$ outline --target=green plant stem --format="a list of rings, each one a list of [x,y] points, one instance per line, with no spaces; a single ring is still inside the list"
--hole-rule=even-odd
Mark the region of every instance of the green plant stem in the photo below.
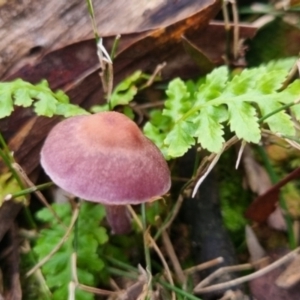
[[[147,233],[146,235],[147,230],[146,211],[146,204],[142,202],[141,207],[142,222],[143,228],[144,247],[146,265],[146,269],[151,275],[151,259],[150,254],[147,237]],[[152,283],[150,280],[149,285],[149,290],[152,291]]]
[[[132,273],[121,270],[116,268],[110,267],[108,267],[107,270],[110,274],[116,275],[122,277],[129,278],[135,280],[139,279],[138,278],[138,275],[136,275]]]
[[[293,221],[288,211],[287,205],[285,200],[283,196],[280,193],[279,199],[279,203],[281,208],[284,212],[283,215],[286,223],[288,236],[289,244],[291,249],[295,249],[297,245],[296,242],[293,229]],[[267,155],[264,148],[262,146],[258,146],[257,148],[260,155],[263,161],[265,167],[270,177],[272,183],[275,184],[279,181],[279,179],[273,168]]]
[[[16,198],[27,195],[31,193],[36,191],[45,189],[53,185],[53,182],[49,182],[47,183],[46,183],[34,186],[20,191],[12,194],[8,194],[5,198],[5,200],[9,200],[15,198]]]
[[[97,44],[100,39],[100,37],[98,33],[95,17],[94,11],[93,4],[91,0],[86,0],[88,10],[92,23],[93,30],[95,39]]]
[[[25,187],[21,179],[16,171],[12,166],[12,164],[14,161],[12,155],[11,155],[8,147],[0,131],[0,147],[1,145],[3,149],[0,148],[0,155],[6,165],[9,169],[21,189],[25,189]]]
[[[261,123],[263,122],[268,118],[276,114],[281,111],[285,110],[297,104],[299,104],[299,100],[292,102],[284,105],[275,110],[264,116],[260,118],[258,122]]]
[[[20,188],[20,189],[24,190],[25,188],[24,184],[21,179],[14,167],[13,169],[12,163],[14,162],[14,158],[13,157],[10,153],[10,151],[0,131],[0,156],[4,162],[5,164],[9,169],[14,178],[17,182]],[[37,227],[31,214],[30,210],[25,206],[24,207],[24,215],[28,224],[31,228],[35,228]]]
[[[128,271],[135,272],[137,274],[139,273],[138,269],[132,266],[117,259],[107,256],[105,256],[105,259],[115,265],[124,269]]]
[[[173,291],[178,294],[185,297],[186,299],[193,300],[201,300],[201,298],[199,298],[183,290],[164,281],[159,279],[157,282],[166,288],[172,291]]]
[[[121,36],[122,35],[117,35],[115,38],[112,48],[110,55],[111,59],[113,60],[116,54],[116,53],[119,43]]]

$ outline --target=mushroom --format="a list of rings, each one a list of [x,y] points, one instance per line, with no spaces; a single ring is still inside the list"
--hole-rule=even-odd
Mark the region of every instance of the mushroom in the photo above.
[[[50,132],[46,139],[41,151],[41,165],[45,171],[55,184],[71,194],[89,201],[105,204],[107,215],[107,220],[115,234],[121,234],[130,231],[131,227],[129,214],[125,205],[132,204],[138,204],[150,201],[166,193],[170,187],[170,173],[166,161],[158,148],[147,138],[143,134],[135,123],[123,114],[116,112],[103,112],[95,114],[72,117],[57,124]]]

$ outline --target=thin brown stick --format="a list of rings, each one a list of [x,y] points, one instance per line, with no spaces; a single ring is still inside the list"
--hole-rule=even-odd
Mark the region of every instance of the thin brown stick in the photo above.
[[[199,271],[205,270],[205,269],[213,267],[224,262],[224,261],[223,257],[219,257],[212,260],[206,262],[189,268],[184,270],[183,272],[188,275],[192,274]]]
[[[207,285],[208,285],[216,279],[220,277],[222,274],[227,273],[235,272],[239,271],[243,271],[248,270],[253,268],[253,265],[249,263],[245,263],[247,264],[243,264],[234,266],[228,266],[222,267],[218,269],[214,272],[208,276],[197,285],[197,288],[201,288]]]
[[[240,29],[239,28],[239,16],[238,11],[237,4],[236,0],[230,0],[232,8],[233,18],[233,56],[235,60],[238,59],[240,49],[239,36]]]
[[[166,230],[165,229],[162,233],[162,240],[167,253],[170,259],[174,269],[176,275],[180,282],[183,284],[186,282],[186,277],[181,267],[180,263],[176,254],[173,246],[169,236]]]
[[[156,77],[167,64],[168,63],[164,62],[162,63],[157,65],[154,71],[151,75],[147,82],[140,88],[143,89],[152,85]]]
[[[300,251],[300,247],[297,248],[281,258],[264,268],[257,271],[251,274],[232,280],[222,283],[203,288],[198,285],[194,288],[194,292],[197,293],[206,293],[224,289],[231,288],[242,283],[258,278],[277,268],[283,264],[296,257]],[[245,264],[245,268],[247,264]],[[202,283],[200,283],[201,285],[202,287]]]
[[[160,100],[162,101],[157,101],[149,103],[139,104],[135,103],[131,103],[132,108],[133,107],[136,107],[141,110],[155,107],[162,107],[164,105],[165,101],[166,100]]]
[[[121,293],[123,291],[117,291],[119,292],[113,291],[105,290],[88,286],[80,283],[77,283],[76,286],[82,290],[95,294],[100,295],[106,296],[105,295],[109,296],[112,295],[117,295]]]
[[[212,164],[215,160],[217,155],[219,155],[219,153],[213,153],[209,155],[210,156],[204,158],[201,163],[198,169],[197,170],[196,175],[193,181],[191,182],[198,182],[205,173],[206,175],[207,170],[210,168],[210,164]],[[225,151],[239,141],[239,140],[235,134],[234,136],[230,138],[227,142],[225,142],[221,151]]]

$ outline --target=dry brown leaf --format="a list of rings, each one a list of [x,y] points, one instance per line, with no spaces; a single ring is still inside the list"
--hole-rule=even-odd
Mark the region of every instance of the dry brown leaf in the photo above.
[[[281,273],[279,277],[277,278],[276,283],[277,286],[284,289],[288,289],[293,287],[300,282],[300,255],[298,255],[288,266],[285,271]]]
[[[249,145],[247,145],[244,150],[242,159],[248,186],[249,186],[252,191],[258,195],[262,194],[271,188],[272,184],[270,179],[266,171],[255,159],[253,155],[253,153]]]
[[[245,235],[247,247],[250,255],[250,262],[254,262],[259,260],[266,256],[266,252],[265,251],[260,244],[254,232],[250,226],[246,225],[245,231]]]

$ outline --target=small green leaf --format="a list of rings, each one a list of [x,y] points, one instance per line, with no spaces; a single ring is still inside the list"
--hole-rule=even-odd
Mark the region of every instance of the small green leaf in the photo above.
[[[164,142],[168,146],[167,153],[169,157],[179,157],[186,153],[190,147],[194,145],[196,140],[192,137],[195,135],[195,129],[196,131],[195,124],[194,124],[187,122],[180,122],[176,124],[175,125],[173,129],[167,136]]]
[[[118,105],[126,105],[131,101],[132,101],[138,90],[137,86],[136,86],[138,82],[139,81],[144,78],[145,75],[140,71],[137,71],[125,79],[118,85],[116,87],[113,92],[111,96],[110,103],[112,108],[113,108]]]
[[[111,107],[113,108],[118,105],[126,105],[131,101],[132,101],[138,90],[135,86],[132,86],[125,91],[127,92],[119,93],[115,92],[111,97]]]
[[[33,101],[31,94],[30,89],[26,88],[18,88],[14,93],[15,101],[15,105],[20,106],[27,107],[31,106],[31,105]]]
[[[185,84],[181,79],[178,78],[171,81],[166,92],[168,96],[168,100],[165,101],[165,107],[166,107],[163,111],[163,115],[169,117],[175,122],[178,120],[190,109],[191,105],[189,98],[190,95]]]
[[[230,127],[231,131],[235,132],[238,138],[243,139],[248,142],[258,143],[260,140],[260,131],[258,123],[258,119],[256,115],[256,112],[254,108],[250,103],[236,101],[232,101],[227,103],[228,106]]]
[[[55,114],[57,105],[57,102],[53,96],[42,92],[37,95],[38,101],[34,102],[35,112],[38,114],[36,115],[51,117]]]
[[[103,112],[111,110],[110,109],[108,104],[105,104],[101,105],[95,105],[90,108],[90,110],[92,113],[96,113]]]
[[[255,69],[245,69],[239,74],[234,76],[232,80],[227,85],[223,95],[221,96],[236,96],[245,94],[253,89],[255,85],[257,77],[260,76],[259,72]]]
[[[89,113],[83,109],[77,106],[78,105],[69,104],[69,98],[63,91],[59,90],[54,93],[51,90],[47,81],[43,79],[39,84],[34,85],[21,79],[18,79],[11,82],[0,83],[0,118],[8,116],[12,113],[14,105],[18,106],[29,107],[33,105],[36,113],[40,115],[51,117],[55,114],[62,115],[67,117]]]
[[[220,96],[222,92],[225,87],[228,80],[228,68],[225,66],[214,69],[211,73],[206,76],[205,81],[201,84],[200,85],[196,94],[196,105],[201,104],[218,97]]]
[[[66,94],[61,90],[57,90],[55,93],[56,98],[59,102],[64,103],[69,103],[69,98],[67,94]]]
[[[158,147],[166,158],[167,158],[167,154],[166,147],[164,143],[164,141],[166,137],[167,134],[160,131],[161,130],[150,122],[147,122],[144,127],[143,130],[144,134]]]
[[[5,84],[4,83],[0,83],[0,119],[8,116],[12,113],[13,109],[13,101],[10,89],[8,88],[11,86],[5,86]]]
[[[297,58],[295,57],[290,57],[288,58],[284,58],[277,60],[273,60],[265,64],[265,68],[269,71],[282,70],[286,72],[289,71],[296,62]]]
[[[212,152],[218,153],[221,150],[222,146],[225,141],[223,137],[224,133],[223,129],[223,125],[215,117],[217,113],[218,108],[203,108],[195,120],[196,125],[197,129],[195,133],[195,137],[197,137],[198,143],[204,148]]]
[[[273,93],[279,89],[280,89],[288,73],[284,70],[278,70],[276,71],[271,71],[268,73],[263,73],[263,74],[259,79],[257,83],[257,89],[263,93],[264,94],[269,94]]]
[[[60,115],[65,117],[66,118],[79,115],[85,115],[89,114],[87,111],[80,107],[79,106],[68,103],[58,103],[57,102],[56,107],[55,115]]]

